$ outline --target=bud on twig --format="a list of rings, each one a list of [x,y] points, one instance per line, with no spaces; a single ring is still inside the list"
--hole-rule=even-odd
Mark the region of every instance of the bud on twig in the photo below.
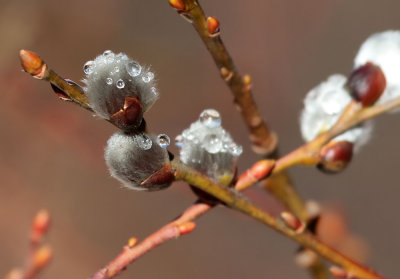
[[[185,5],[183,1],[181,0],[169,0],[169,4],[174,8],[178,10],[183,10],[185,9]]]
[[[83,80],[86,84],[85,93],[88,99],[90,106],[97,115],[110,121],[124,131],[128,132],[137,131],[142,121],[143,113],[150,109],[158,98],[159,94],[155,84],[155,78],[154,73],[122,53],[116,54],[107,49],[103,54],[98,56],[95,60],[86,62],[84,66],[84,71],[87,77]]]
[[[116,133],[108,140],[105,152],[105,158],[111,175],[123,183],[124,186],[136,190],[142,190],[153,191],[162,189],[168,187],[173,180],[170,168],[168,168],[169,158],[165,142],[147,135],[143,133],[134,135],[129,135],[122,133]]]
[[[354,70],[350,75],[348,81],[348,86],[350,90],[350,93],[354,99],[360,102],[365,107],[373,105],[380,97],[383,93],[385,89],[386,85],[386,81],[385,76],[380,67],[369,62],[364,65]]]
[[[50,216],[47,210],[40,210],[33,219],[31,233],[31,241],[36,244],[40,243],[41,239],[42,240],[43,236],[47,231],[49,227],[50,221]]]
[[[24,70],[33,76],[34,78],[41,79],[45,78],[46,73],[47,69],[47,65],[44,62],[39,56],[34,53],[27,50],[20,50],[20,54],[21,64]]]
[[[220,29],[220,25],[218,19],[214,17],[211,16],[207,18],[207,27],[208,31],[211,36],[215,36],[219,34]]]
[[[340,141],[338,142],[331,142],[326,145],[321,149],[319,154],[320,160],[317,166],[322,171],[329,173],[336,173],[344,169],[352,159],[353,151],[353,143],[346,141]]]
[[[288,227],[295,231],[297,233],[302,233],[305,229],[306,228],[305,224],[301,222],[298,218],[291,213],[289,212],[282,212],[280,215],[282,219]]]

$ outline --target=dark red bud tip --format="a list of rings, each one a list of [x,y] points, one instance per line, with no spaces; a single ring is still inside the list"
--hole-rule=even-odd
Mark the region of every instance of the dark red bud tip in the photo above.
[[[164,188],[170,185],[175,179],[174,173],[170,165],[166,165],[161,168],[151,175],[140,184],[142,187],[146,188],[151,191],[152,189],[156,190]]]
[[[116,126],[125,131],[128,131],[139,127],[142,122],[143,116],[143,112],[141,104],[137,98],[130,97],[126,97],[124,103],[123,108],[119,111],[110,116],[110,121]]]
[[[386,87],[386,79],[384,74],[380,67],[370,62],[369,62],[364,65],[354,70],[350,75],[348,81],[348,85],[351,94],[354,99],[362,103],[363,107],[371,106],[378,100],[384,91]]]
[[[324,146],[321,150],[319,154],[321,162],[316,166],[321,170],[328,173],[335,173],[340,171],[344,169],[348,164],[351,160],[353,155],[353,143],[346,141],[340,141],[338,142],[331,142]]]
[[[47,67],[43,60],[37,55],[34,53],[27,50],[20,50],[19,55],[20,55],[21,63],[23,69],[34,77],[41,79],[43,78],[47,69]]]
[[[208,31],[210,34],[214,34],[219,32],[219,27],[220,25],[218,19],[217,19],[214,17],[211,16],[207,18],[207,25]]]

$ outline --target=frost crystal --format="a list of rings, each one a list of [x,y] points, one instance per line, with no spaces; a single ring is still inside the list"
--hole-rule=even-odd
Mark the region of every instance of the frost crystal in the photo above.
[[[336,74],[329,77],[328,80],[323,82],[314,88],[309,92],[304,100],[304,107],[300,119],[300,126],[303,139],[307,142],[312,140],[321,133],[331,128],[339,118],[345,107],[350,103],[352,99],[344,87],[347,80],[345,76],[338,74]],[[368,123],[351,129],[335,138],[335,141],[340,141],[345,140],[355,143],[355,148],[356,150],[364,143],[368,140],[372,126]]]
[[[122,53],[116,54],[107,49],[103,54],[98,56],[95,60],[87,62],[84,67],[84,71],[86,76],[83,81],[87,84],[84,89],[89,101],[89,104],[96,114],[105,119],[109,119],[111,115],[121,110],[123,106],[126,97],[131,97],[138,98],[143,108],[144,113],[150,108],[158,98],[158,92],[155,87],[154,74],[137,62],[130,59],[126,54]]]
[[[229,184],[233,177],[234,167],[236,159],[242,152],[242,147],[233,141],[229,133],[224,130],[221,126],[221,119],[219,113],[215,110],[209,109],[202,112],[199,119],[191,125],[188,129],[184,130],[181,135],[178,135],[175,140],[177,146],[181,148],[180,153],[180,158],[185,164],[189,165],[212,178],[218,182]]]
[[[385,75],[387,84],[386,89],[383,94],[377,102],[377,104],[382,104],[396,97],[400,96],[400,31],[384,31],[386,32],[376,33],[371,36],[362,44],[354,62],[354,67],[356,68],[363,65],[368,62],[371,62],[381,67],[381,68]]]
[[[166,164],[169,160],[168,154],[165,148],[160,147],[155,138],[145,135],[147,134],[128,135],[121,133],[116,133],[108,140],[105,152],[105,159],[110,172],[112,176],[120,181],[125,187],[137,190],[145,190],[150,191],[159,190],[167,187],[171,184],[162,184],[147,188],[140,186],[143,181]]]

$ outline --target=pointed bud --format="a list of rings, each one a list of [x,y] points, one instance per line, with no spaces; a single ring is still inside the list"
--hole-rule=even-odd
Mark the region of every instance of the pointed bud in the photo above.
[[[220,31],[219,27],[220,25],[218,20],[214,17],[211,16],[207,18],[207,24],[208,32],[212,35],[214,35]]]
[[[33,263],[36,269],[40,269],[47,265],[50,261],[52,257],[52,249],[48,246],[46,245],[37,250],[35,254],[34,253]]]
[[[174,181],[175,177],[170,165],[169,164],[165,165],[147,178],[139,185],[146,188],[155,187],[155,185],[164,185],[172,183]]]
[[[373,105],[380,97],[383,93],[386,87],[386,79],[384,74],[380,67],[370,62],[360,67],[355,69],[350,75],[348,81],[348,86],[350,90],[350,93],[354,99],[362,103],[363,106],[366,107]]]
[[[196,225],[194,222],[186,222],[184,223],[177,226],[177,227],[179,235],[177,236],[181,236],[187,234],[191,232],[195,229]]]
[[[185,5],[183,1],[181,0],[169,0],[169,4],[174,8],[178,10],[183,10],[185,9]]]
[[[123,108],[119,111],[110,116],[110,121],[119,128],[126,131],[136,130],[140,125],[143,119],[143,115],[142,106],[137,98],[130,97],[126,97],[123,106]]]
[[[353,151],[353,143],[346,141],[340,141],[336,142],[331,142],[324,146],[320,151],[319,156],[321,161],[317,166],[319,169],[327,173],[335,173],[340,171],[344,169],[352,159]]]
[[[40,210],[36,215],[33,220],[32,224],[31,241],[35,243],[39,243],[41,240],[43,236],[47,231],[49,227],[50,221],[50,216],[47,210]]]
[[[128,241],[127,246],[130,248],[134,247],[138,242],[138,238],[134,237],[131,237]]]
[[[20,55],[21,63],[23,69],[34,77],[39,79],[43,79],[47,70],[47,66],[44,62],[39,56],[34,53],[27,50],[20,50],[19,55]]]
[[[266,178],[271,172],[275,166],[275,161],[273,160],[263,160],[254,164],[252,167],[239,177],[235,186],[236,190],[241,190],[248,187],[248,185],[251,185],[261,180]]]
[[[297,233],[301,233],[304,231],[305,227],[305,225],[295,216],[292,213],[288,212],[282,212],[280,215],[282,219],[288,227],[295,231]]]

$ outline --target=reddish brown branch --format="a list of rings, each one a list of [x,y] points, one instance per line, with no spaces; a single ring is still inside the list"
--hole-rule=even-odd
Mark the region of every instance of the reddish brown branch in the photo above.
[[[27,257],[25,266],[22,268],[15,268],[8,273],[5,278],[8,279],[31,279],[33,278],[48,265],[52,257],[52,251],[49,245],[42,245],[43,239],[48,230],[50,222],[50,218],[48,212],[45,210],[40,210],[36,215],[33,220],[30,233],[30,245]]]
[[[180,14],[189,20],[203,41],[214,60],[223,79],[229,87],[234,97],[234,100],[250,133],[250,138],[253,150],[258,154],[267,155],[271,154],[275,149],[277,145],[277,135],[271,131],[261,117],[260,113],[251,93],[251,80],[248,75],[242,76],[237,69],[220,36],[219,21],[214,17],[206,17],[198,1],[194,0],[170,0],[170,4],[177,9]]]
[[[214,206],[198,201],[186,210],[177,218],[149,236],[141,242],[133,245],[129,243],[125,246],[120,254],[108,264],[91,277],[93,279],[101,279],[112,278],[117,275],[127,267],[131,263],[154,248],[169,240],[178,238],[180,236],[189,233],[195,229],[195,225],[192,221],[204,214]]]

